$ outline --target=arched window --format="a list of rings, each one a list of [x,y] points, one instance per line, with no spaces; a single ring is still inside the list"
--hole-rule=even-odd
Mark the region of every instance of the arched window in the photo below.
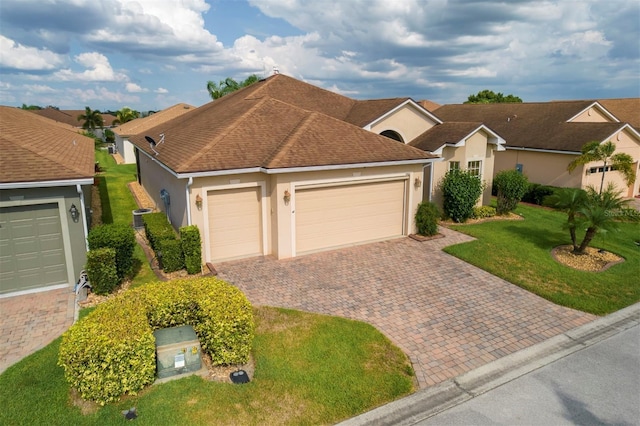
[[[386,130],[379,134],[381,134],[381,135],[391,139],[395,140],[399,142],[404,143],[404,142],[401,136],[396,132],[392,130]]]

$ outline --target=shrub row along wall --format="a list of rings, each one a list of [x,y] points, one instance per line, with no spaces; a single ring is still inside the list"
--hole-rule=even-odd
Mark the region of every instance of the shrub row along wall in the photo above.
[[[87,256],[87,273],[94,292],[98,294],[108,294],[121,282],[132,269],[133,265],[135,242],[135,235],[132,228],[123,224],[108,224],[98,226],[90,230],[87,238],[90,251]],[[114,250],[114,260],[107,259],[110,255],[104,252],[91,253],[106,248]]]
[[[200,272],[202,264],[201,249],[201,240],[199,231],[197,226],[193,225],[180,228],[180,238],[179,240],[173,228],[167,219],[164,213],[159,212],[149,214],[142,216],[146,236],[152,248],[162,263],[162,269],[166,272],[173,272],[182,269],[186,266],[188,274],[194,274]]]
[[[185,325],[192,325],[198,335],[203,351],[210,355],[214,365],[239,364],[247,362],[251,348],[255,329],[251,304],[239,289],[217,278],[199,278],[149,284],[143,287],[128,291],[101,304],[89,315],[75,324],[62,335],[58,364],[63,367],[66,379],[73,388],[77,389],[84,399],[95,401],[102,405],[108,402],[116,401],[124,394],[135,394],[154,381],[156,372],[155,343],[153,333],[155,329]]]

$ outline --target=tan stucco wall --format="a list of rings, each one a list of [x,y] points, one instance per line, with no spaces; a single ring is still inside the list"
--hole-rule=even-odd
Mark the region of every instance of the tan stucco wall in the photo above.
[[[491,189],[493,178],[493,174],[496,145],[488,143],[488,136],[483,130],[475,133],[465,141],[465,145],[457,147],[445,147],[442,152],[443,161],[434,163],[432,190],[432,201],[442,207],[443,203],[443,198],[440,183],[444,177],[449,168],[449,162],[454,161],[460,162],[461,169],[466,169],[469,161],[482,161],[482,180],[486,186],[482,196],[478,201],[478,205],[486,205],[490,203],[491,199]]]
[[[408,104],[391,114],[372,124],[370,130],[375,133],[379,134],[386,130],[392,130],[398,133],[402,138],[404,143],[408,143],[416,137],[432,127],[437,123],[427,117],[412,105]]]
[[[574,118],[571,122],[614,122],[605,115],[598,109],[593,106],[585,111]]]
[[[250,174],[195,178],[190,190],[190,203],[193,224],[200,228],[203,244],[203,256],[208,243],[205,223],[206,219],[204,209],[198,209],[195,202],[196,196],[200,195],[206,203],[206,191],[229,188],[233,186],[264,182],[266,196],[263,201],[267,211],[266,229],[267,241],[267,251],[264,255],[273,255],[280,259],[292,257],[294,253],[293,231],[295,224],[294,214],[296,185],[313,182],[323,183],[347,181],[352,182],[363,182],[367,180],[392,176],[407,179],[405,234],[415,233],[415,212],[422,199],[422,164],[413,165],[335,170],[276,174],[254,173]],[[285,191],[289,191],[291,197],[288,203],[284,199]],[[416,187],[416,178],[421,182]]]

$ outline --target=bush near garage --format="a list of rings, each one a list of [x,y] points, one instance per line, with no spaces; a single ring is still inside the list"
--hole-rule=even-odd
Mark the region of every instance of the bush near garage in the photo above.
[[[431,202],[421,202],[418,206],[415,216],[417,231],[418,235],[432,236],[438,233],[438,221],[440,218],[441,214],[437,206]]]
[[[200,273],[202,268],[201,239],[200,233],[198,227],[195,225],[191,225],[180,228],[180,239],[184,256],[184,261],[188,274],[193,274]]]
[[[200,340],[203,351],[210,355],[214,365],[247,363],[255,331],[254,319],[251,304],[239,289],[217,278],[198,278],[150,284],[121,294],[101,304],[89,315],[76,323],[62,335],[58,364],[63,367],[66,380],[85,399],[94,401],[102,405],[118,400],[125,394],[135,395],[147,385],[154,381],[156,367],[154,329],[186,325],[192,325]]]
[[[107,247],[115,249],[116,255],[115,260],[117,275],[120,282],[132,269],[133,265],[135,242],[135,234],[132,228],[124,224],[105,224],[94,227],[90,230],[87,239],[90,250]]]
[[[116,266],[116,250],[107,247],[88,251],[87,255],[86,272],[93,292],[99,295],[110,294],[119,283]]]

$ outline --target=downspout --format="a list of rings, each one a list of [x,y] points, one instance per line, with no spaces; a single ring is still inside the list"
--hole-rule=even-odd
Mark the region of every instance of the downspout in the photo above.
[[[85,246],[87,252],[89,251],[88,238],[88,227],[86,215],[86,211],[84,195],[81,185],[77,184],[76,186],[80,201],[82,215],[81,213],[82,220],[84,236]]]
[[[192,225],[191,213],[190,202],[190,188],[193,183],[193,177],[189,177],[188,180],[185,190],[186,198],[186,206],[187,220],[187,224],[188,226]]]

